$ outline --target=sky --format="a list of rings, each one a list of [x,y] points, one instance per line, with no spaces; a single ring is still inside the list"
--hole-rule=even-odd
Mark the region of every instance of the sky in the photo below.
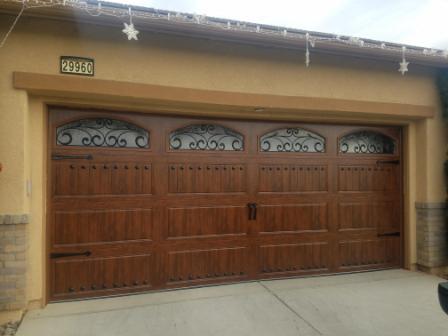
[[[169,10],[257,23],[329,33],[352,36],[413,45],[431,48],[448,49],[448,0],[301,0],[173,0],[169,1],[153,0],[107,0],[110,1]]]

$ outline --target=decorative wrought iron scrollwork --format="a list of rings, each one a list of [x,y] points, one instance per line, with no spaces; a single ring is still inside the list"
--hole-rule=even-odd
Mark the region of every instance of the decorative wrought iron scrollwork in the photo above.
[[[195,124],[173,131],[170,135],[170,149],[179,150],[206,150],[229,151],[240,151],[244,149],[243,136],[240,134],[223,126],[210,124]]]
[[[395,150],[395,141],[390,137],[380,133],[371,131],[359,131],[352,133],[348,134],[342,137],[339,142],[339,151],[342,153],[367,154],[393,154]]]
[[[325,140],[322,136],[304,129],[298,128],[281,128],[263,135],[260,140],[260,150],[270,152],[291,152],[314,153],[321,153],[325,151]]]
[[[64,125],[57,128],[56,133],[56,140],[58,145],[67,146],[100,147],[142,148],[149,148],[149,132],[141,128],[127,122],[113,119],[99,118],[78,120]]]

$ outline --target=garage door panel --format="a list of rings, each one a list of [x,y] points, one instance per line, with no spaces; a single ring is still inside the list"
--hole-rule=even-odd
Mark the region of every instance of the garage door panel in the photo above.
[[[396,200],[390,200],[388,201],[380,201],[372,203],[372,215],[371,219],[374,224],[378,229],[378,233],[398,231],[401,231],[401,208],[400,201]]]
[[[376,230],[377,232],[396,231],[400,231],[400,225],[401,221],[400,212],[400,202],[396,200],[380,200],[369,198],[355,198],[351,199],[347,198],[338,202],[338,231],[345,231],[368,230]]]
[[[399,186],[399,170],[397,166],[393,166],[391,165],[386,167],[377,165],[378,164],[373,164],[353,165],[338,165],[338,191],[361,191],[365,192],[382,191],[397,191]]]
[[[174,194],[179,193],[220,193],[243,192],[247,191],[246,178],[246,173],[247,169],[246,165],[240,164],[217,164],[197,163],[193,164],[183,163],[169,164],[169,192]]]
[[[257,217],[259,218],[258,223],[259,232],[264,234],[269,233],[286,233],[284,232],[295,233],[319,231],[328,231],[328,203],[324,202],[319,203],[312,203],[265,205],[259,205]]]
[[[329,243],[322,241],[321,242],[303,243],[284,243],[261,245],[259,249],[258,271],[260,276],[280,275],[286,273],[298,273],[321,272],[325,272],[329,270]]]
[[[384,238],[360,240],[353,240],[341,241],[339,244],[339,254],[340,268],[344,270],[354,270],[358,268],[375,268],[381,266],[395,266],[399,265],[400,254],[399,251],[399,237],[387,237],[389,238]]]
[[[151,289],[151,283],[153,264],[153,258],[152,254],[140,254],[142,255],[92,258],[79,258],[53,261],[53,293],[54,299],[62,299],[77,296],[85,296],[110,295],[120,291],[139,290]]]
[[[89,193],[89,189],[85,187],[89,185],[90,179],[90,170],[88,164],[63,163],[59,163],[52,166],[54,172],[53,179],[54,180],[53,187],[53,193],[55,196],[76,195],[85,195]]]
[[[83,244],[120,242],[140,240],[153,240],[153,219],[154,211],[151,209],[122,209],[112,210],[104,209],[102,210],[59,211],[54,212],[53,237],[53,244],[58,247]]]
[[[247,267],[248,263],[248,246],[234,246],[232,247],[227,247],[211,248],[191,250],[180,250],[167,252],[166,273],[166,279],[168,286],[190,285],[199,284],[212,281],[233,281],[247,276],[248,271]]]
[[[104,257],[116,257],[124,255],[133,255],[144,254],[149,252],[153,253],[156,248],[156,242],[149,240],[136,240],[134,241],[125,241],[101,243],[89,243],[73,245],[54,245],[50,254],[50,259],[54,259],[57,260],[66,258],[66,254],[70,259],[73,255],[76,256],[82,255],[89,258]]]
[[[362,202],[352,202],[348,201],[346,202],[340,202],[338,205],[339,225],[338,227],[339,231],[354,230],[376,229],[374,222],[370,219],[369,215],[372,213],[370,204]]]
[[[248,230],[247,225],[247,206],[208,206],[198,207],[174,207],[168,208],[168,239],[181,239],[206,238],[216,238],[225,235],[246,235]]]
[[[309,165],[287,164],[281,164],[277,165],[273,164],[263,164],[258,167],[258,191],[261,193],[272,193],[276,192],[287,193],[301,192],[322,191],[328,191],[328,167],[325,165]]]
[[[87,196],[59,197],[54,197],[52,204],[52,209],[54,212],[75,211],[85,211],[92,210],[97,211],[111,209],[121,210],[134,209],[152,209],[155,211],[157,207],[160,207],[163,203],[160,199],[153,195],[135,195],[119,196],[101,195],[99,196]]]
[[[54,196],[103,195],[115,195],[152,194],[152,171],[150,163],[120,162],[122,163],[98,162],[90,162],[66,162],[53,164],[54,174]]]

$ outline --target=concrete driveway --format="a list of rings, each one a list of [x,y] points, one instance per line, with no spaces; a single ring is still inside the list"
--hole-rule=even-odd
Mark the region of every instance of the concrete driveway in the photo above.
[[[153,336],[252,335],[298,336],[305,335],[363,335],[448,336],[448,318],[439,307],[437,299],[437,285],[442,279],[430,275],[402,270],[383,271],[322,277],[257,282],[190,289],[94,300],[52,304],[41,310],[28,312],[18,331],[17,336],[60,336],[104,336],[121,335],[132,336],[149,335]]]

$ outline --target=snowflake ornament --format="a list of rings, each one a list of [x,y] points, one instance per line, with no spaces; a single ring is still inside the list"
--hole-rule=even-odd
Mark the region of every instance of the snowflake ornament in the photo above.
[[[134,25],[135,24],[131,23],[130,24],[124,23],[124,27],[125,27],[122,31],[123,33],[127,35],[128,40],[133,40],[131,39],[138,40],[137,34],[138,36],[139,32],[139,31],[135,29]]]
[[[402,60],[399,64],[400,66],[398,70],[403,75],[405,75],[406,72],[408,72],[408,68],[409,62],[406,61],[405,52],[406,52],[406,48],[404,45],[402,48]]]
[[[402,75],[405,75],[406,72],[408,72],[408,68],[409,62],[407,62],[404,58],[403,61],[399,63],[400,67],[399,67],[398,71],[401,72]]]
[[[124,24],[124,28],[122,31],[123,33],[127,35],[128,40],[133,40],[131,39],[138,40],[137,34],[138,36],[139,32],[139,31],[135,29],[132,19],[132,10],[130,6],[129,9],[129,20],[130,20],[129,24],[125,23]]]

